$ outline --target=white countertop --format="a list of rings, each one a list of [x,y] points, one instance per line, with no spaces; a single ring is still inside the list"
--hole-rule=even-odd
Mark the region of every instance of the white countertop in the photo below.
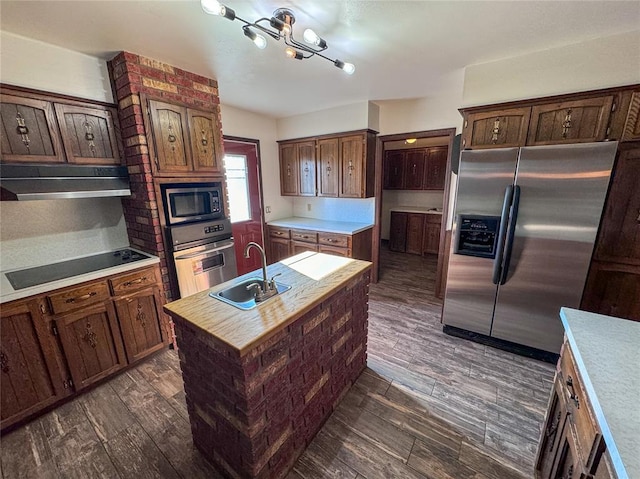
[[[7,278],[6,273],[26,268],[20,268],[4,271],[0,271],[0,304],[24,298],[30,296],[51,291],[73,285],[140,268],[147,266],[153,265],[159,262],[159,258],[148,253],[129,247],[119,249],[130,249],[144,255],[149,256],[149,258],[136,261],[113,267],[50,282],[18,290],[14,290],[11,284]],[[85,255],[66,259],[70,260],[93,255]],[[40,266],[43,265],[32,265],[28,268]],[[106,251],[102,253],[107,253],[110,251]]]
[[[640,323],[613,317],[566,308],[562,308],[560,314],[569,344],[576,360],[577,367],[608,449],[618,479],[640,478],[640,457],[638,446],[640,439]]]
[[[433,214],[442,215],[442,209],[440,208],[423,207],[415,206],[398,206],[390,208],[390,212],[401,212],[412,213]]]
[[[348,234],[352,235],[371,228],[375,225],[368,223],[333,221],[299,217],[290,217],[282,219],[270,221],[266,224],[286,228],[294,228],[308,229],[325,232],[343,234]]]

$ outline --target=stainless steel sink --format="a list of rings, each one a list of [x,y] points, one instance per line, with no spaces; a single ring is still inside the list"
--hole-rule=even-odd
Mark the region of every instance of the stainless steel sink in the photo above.
[[[251,288],[247,289],[247,287],[254,283],[262,284],[262,278],[253,277],[214,293],[209,293],[210,296],[240,309],[245,310],[249,310],[254,308],[259,304],[266,302],[275,297],[291,289],[291,286],[275,281],[274,280],[278,294],[270,297],[258,303],[256,301],[256,288]]]

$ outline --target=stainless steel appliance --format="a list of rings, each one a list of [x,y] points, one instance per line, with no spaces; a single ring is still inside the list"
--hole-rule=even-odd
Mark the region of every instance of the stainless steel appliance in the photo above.
[[[209,182],[207,183],[186,183],[161,185],[161,189],[164,200],[166,221],[167,225],[175,225],[187,223],[221,219],[225,217],[222,182]]]
[[[477,339],[498,339],[508,346],[525,346],[519,352],[530,353],[537,351],[559,353],[563,338],[563,329],[558,315],[561,306],[579,307],[617,148],[616,141],[599,143],[468,151],[461,152],[452,245],[443,313],[444,330],[449,333]]]
[[[185,297],[237,277],[237,267],[233,240],[231,236],[231,223],[229,219],[220,219],[218,220],[186,224],[169,228],[171,241],[173,246],[173,255],[179,288],[181,297]]]

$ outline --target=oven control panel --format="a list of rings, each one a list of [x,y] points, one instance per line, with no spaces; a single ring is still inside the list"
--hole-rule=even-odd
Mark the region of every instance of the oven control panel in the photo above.
[[[225,229],[224,224],[220,223],[221,224],[216,224],[211,226],[207,226],[203,229],[205,234],[209,234],[224,231]]]

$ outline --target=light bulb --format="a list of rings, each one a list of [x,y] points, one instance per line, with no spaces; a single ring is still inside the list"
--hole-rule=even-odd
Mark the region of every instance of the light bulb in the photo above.
[[[291,35],[291,25],[285,23],[282,29],[282,33],[287,37]]]
[[[303,59],[303,57],[302,53],[288,46],[285,50],[285,55],[289,58],[301,60]]]
[[[303,38],[305,42],[312,44],[317,44],[317,43],[320,39],[320,38],[313,30],[308,28],[304,30],[303,34]]]
[[[265,37],[264,36],[260,34],[256,34],[256,36],[253,40],[254,44],[260,49],[265,49],[267,45],[267,41]]]
[[[224,7],[221,3],[216,0],[201,0],[201,6],[204,11],[208,14],[215,15],[224,15]]]
[[[334,61],[334,65],[339,68],[343,70],[346,73],[350,75],[354,73],[355,71],[355,66],[351,63],[342,62],[342,61],[338,59]]]

